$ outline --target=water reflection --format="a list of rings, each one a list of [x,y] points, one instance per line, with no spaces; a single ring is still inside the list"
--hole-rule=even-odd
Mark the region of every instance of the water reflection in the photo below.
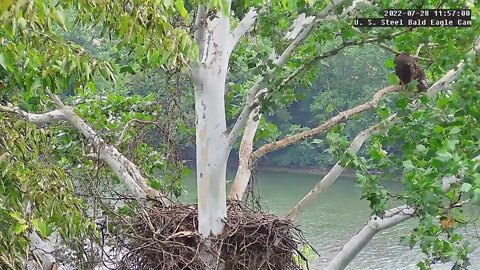
[[[299,220],[300,225],[307,238],[322,256],[310,263],[311,269],[322,269],[328,261],[341,247],[348,240],[363,227],[370,214],[370,210],[367,202],[359,200],[361,193],[355,185],[353,179],[344,178],[338,181],[309,208],[303,213]],[[408,247],[399,244],[400,236],[406,234],[415,222],[415,220],[410,220],[378,234],[354,260],[347,269],[354,270],[378,270],[389,269],[408,270],[419,269],[416,265],[423,257],[422,253],[416,248],[412,250]],[[266,172],[260,172],[257,176],[259,194],[264,209],[279,215],[285,215],[315,184],[319,180],[319,176],[290,173]],[[185,181],[185,188],[189,193],[186,199],[190,201],[196,201],[195,184],[193,178]],[[480,270],[480,249],[470,256],[472,265],[469,269]],[[451,265],[440,265],[432,268],[438,270],[444,270],[451,269]],[[399,189],[399,185],[392,183],[389,188]],[[233,178],[232,174],[227,178]]]

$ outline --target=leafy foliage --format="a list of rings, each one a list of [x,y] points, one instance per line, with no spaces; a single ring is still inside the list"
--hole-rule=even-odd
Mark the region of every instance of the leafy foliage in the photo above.
[[[399,200],[416,207],[416,215],[420,217],[418,226],[411,235],[405,238],[405,242],[412,247],[418,243],[428,259],[419,263],[420,269],[428,269],[431,263],[452,261],[457,269],[462,269],[470,264],[467,255],[471,250],[468,239],[458,232],[458,228],[463,228],[473,221],[465,206],[469,204],[479,206],[478,194],[479,156],[478,144],[480,132],[478,128],[480,116],[478,109],[480,105],[477,96],[480,85],[479,76],[474,67],[475,59],[470,55],[465,55],[465,70],[450,93],[441,93],[432,100],[422,97],[415,99],[423,105],[418,109],[411,105],[411,100],[400,96],[396,103],[399,119],[387,132],[378,134],[372,142],[369,153],[365,158],[353,157],[350,161],[363,159],[361,163],[348,163],[363,171],[358,177],[358,182],[364,191],[362,197],[370,202],[373,213],[382,215],[391,200]],[[397,194],[392,194],[381,185],[382,179],[396,177],[403,183],[404,190]],[[445,191],[445,179],[453,176],[461,178],[463,184],[455,184]],[[371,174],[372,170],[381,173]]]
[[[0,116],[0,168],[1,172],[0,183],[0,232],[1,236],[0,253],[18,268],[23,268],[23,263],[29,252],[29,234],[34,231],[43,238],[51,236],[54,231],[60,234],[64,240],[94,232],[93,222],[88,219],[83,211],[84,206],[81,200],[73,194],[73,184],[70,180],[69,175],[65,173],[61,166],[53,157],[51,142],[52,133],[46,130],[39,129],[22,121]]]

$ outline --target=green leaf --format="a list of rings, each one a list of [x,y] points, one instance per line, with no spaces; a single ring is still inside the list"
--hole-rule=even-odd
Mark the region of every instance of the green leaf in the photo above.
[[[424,261],[421,261],[417,263],[417,267],[418,266],[420,270],[426,270],[428,269],[427,266]]]
[[[24,30],[25,29],[27,25],[27,21],[24,19],[26,18],[20,17],[18,19],[18,25],[20,30]]]
[[[445,129],[441,126],[437,125],[433,128],[433,129],[435,133],[442,134],[443,134]]]
[[[18,212],[12,212],[11,211],[10,216],[16,220],[21,222],[24,223],[25,223],[25,222],[20,213]]]
[[[387,78],[390,85],[397,85],[398,83],[398,79],[396,75],[394,74],[396,73],[392,73],[388,74]]]
[[[406,108],[408,104],[408,100],[405,98],[400,98],[396,100],[395,103],[396,108],[400,109],[404,109]]]
[[[28,227],[28,225],[26,224],[20,223],[16,223],[14,226],[14,230],[13,228],[14,233],[18,235],[19,234],[26,230]]]
[[[419,144],[420,145],[417,145],[415,149],[420,153],[425,153],[427,152],[427,148],[423,145]]]
[[[64,14],[63,9],[59,8],[57,9],[55,9],[51,14],[52,17],[59,25],[63,30],[67,31],[66,25],[65,22],[65,18]]]
[[[38,219],[34,219],[32,222],[32,223],[34,227],[41,235],[41,236],[46,237],[48,236],[48,227],[46,223]]]
[[[93,82],[89,81],[86,85],[86,86],[92,93],[95,89],[95,86]]]
[[[390,114],[389,109],[384,106],[383,106],[377,110],[379,116],[383,119],[387,118]]]
[[[14,54],[9,51],[5,51],[4,53],[0,53],[0,65],[5,69],[9,71],[13,71],[14,67]]]
[[[27,102],[29,105],[36,106],[38,105],[40,101],[40,97],[38,96],[33,96],[29,98]]]
[[[456,145],[458,145],[460,141],[458,140],[448,140],[447,143],[448,149],[454,151],[456,149]]]
[[[472,188],[473,186],[469,183],[463,183],[460,189],[461,192],[469,192]]]
[[[120,68],[120,73],[126,73],[135,74],[135,73],[134,69],[130,66],[124,66]]]
[[[453,127],[450,131],[449,134],[458,134],[461,130],[461,129],[457,127]]]
[[[371,151],[370,149],[370,156],[375,160],[379,160],[384,157],[385,157],[385,151],[383,149],[375,147],[372,147]]]
[[[83,62],[83,66],[85,75],[88,81],[90,78],[91,74],[91,70],[90,66],[88,62]]]
[[[394,66],[394,59],[389,59],[384,62],[384,67],[390,69],[390,68],[394,68],[395,64]]]
[[[0,15],[4,15],[2,14],[16,1],[14,0],[1,0],[0,3]]]
[[[181,39],[180,48],[182,52],[185,52],[185,48],[186,50],[188,43],[189,45],[189,38],[186,36],[182,36]]]
[[[160,190],[161,189],[161,185],[159,181],[155,180],[149,180],[148,183],[150,187],[156,190]]]
[[[185,8],[184,5],[184,1],[182,0],[176,0],[175,3],[175,7],[176,9],[179,13],[182,18],[182,19],[186,20],[188,16],[188,12]]]
[[[326,108],[326,112],[331,113],[336,109],[334,108],[333,104],[329,103],[331,104],[328,104]]]
[[[121,17],[119,25],[119,37],[123,37],[126,32],[129,26],[130,17],[127,15],[125,15]]]
[[[30,87],[30,91],[34,91],[42,87],[42,80],[39,78],[35,78]]]
[[[445,150],[441,150],[437,152],[437,159],[445,163],[446,162],[450,161],[453,157],[453,155],[447,151]]]
[[[411,171],[415,168],[411,160],[407,160],[402,162],[403,166],[403,167],[405,171]]]
[[[437,101],[437,106],[441,108],[443,108],[448,104],[449,100],[449,99],[443,96],[440,96]]]
[[[170,56],[172,52],[168,51],[164,51],[166,52],[163,52],[160,62],[157,64],[161,65],[166,63]]]

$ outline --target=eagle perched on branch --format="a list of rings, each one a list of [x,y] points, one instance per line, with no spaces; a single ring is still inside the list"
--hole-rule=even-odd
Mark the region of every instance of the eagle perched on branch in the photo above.
[[[425,77],[425,73],[418,63],[416,58],[408,54],[404,53],[399,53],[396,57],[394,61],[395,67],[395,72],[397,76],[400,80],[400,85],[406,85],[412,81],[417,80],[418,83],[417,88],[420,91],[425,91],[429,88]]]

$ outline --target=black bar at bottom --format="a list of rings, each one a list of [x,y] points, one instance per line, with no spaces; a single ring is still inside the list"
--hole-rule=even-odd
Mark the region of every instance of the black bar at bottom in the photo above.
[[[410,18],[403,17],[399,18],[356,18],[353,23],[355,27],[469,27],[472,25],[471,18],[467,17],[429,18],[420,18],[412,17]]]

